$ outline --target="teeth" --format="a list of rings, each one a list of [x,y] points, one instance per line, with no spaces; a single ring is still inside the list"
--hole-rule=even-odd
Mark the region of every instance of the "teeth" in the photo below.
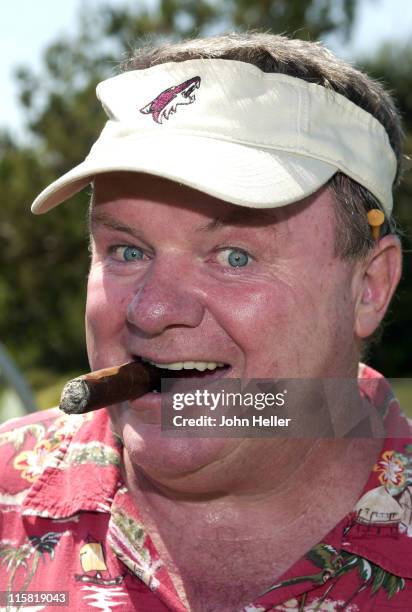
[[[214,370],[220,367],[224,367],[224,363],[220,362],[194,361],[187,361],[167,363],[159,363],[148,360],[143,359],[141,360],[146,361],[152,365],[159,368],[171,370],[192,370],[205,371],[206,369],[210,370]]]

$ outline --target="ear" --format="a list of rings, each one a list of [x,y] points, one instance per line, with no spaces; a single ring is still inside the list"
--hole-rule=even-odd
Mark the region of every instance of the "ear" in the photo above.
[[[385,314],[400,279],[402,258],[400,240],[395,235],[388,235],[379,240],[371,253],[361,265],[358,289],[358,297],[355,315],[355,334],[360,338],[367,338],[377,329]]]

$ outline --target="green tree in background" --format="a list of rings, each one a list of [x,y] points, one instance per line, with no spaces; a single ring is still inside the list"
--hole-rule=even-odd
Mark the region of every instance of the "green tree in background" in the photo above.
[[[412,376],[412,363],[410,355],[410,347],[412,339],[412,177],[412,44],[404,46],[391,45],[385,44],[373,58],[359,62],[361,68],[373,77],[380,80],[393,94],[397,101],[398,107],[402,115],[405,134],[405,153],[407,157],[402,185],[396,192],[394,208],[400,231],[403,236],[404,262],[402,279],[396,295],[386,319],[382,341],[372,349],[370,359],[376,367],[390,376]]]
[[[46,49],[40,74],[23,67],[17,73],[21,100],[26,113],[28,130],[32,137],[30,145],[17,144],[6,132],[0,133],[0,178],[2,193],[2,209],[0,221],[0,337],[22,369],[47,368],[57,372],[80,371],[88,368],[84,338],[84,302],[88,263],[86,217],[88,198],[86,192],[75,196],[70,204],[59,207],[52,213],[34,219],[27,210],[31,201],[47,184],[82,160],[106,119],[95,98],[94,89],[98,81],[116,73],[116,66],[134,47],[152,40],[172,39],[246,28],[260,28],[313,40],[334,32],[347,36],[354,21],[356,0],[224,0],[162,0],[155,8],[141,7],[136,10],[106,6],[87,13],[79,20],[78,34],[73,38],[61,38]],[[407,260],[405,279],[401,291],[402,299],[393,306],[395,321],[386,331],[392,341],[375,350],[374,358],[387,374],[398,375],[410,373],[406,344],[407,308],[411,308],[411,262]],[[408,132],[412,135],[412,70],[412,51],[400,61],[396,53],[384,53],[367,66],[368,71],[383,77],[400,101]],[[410,177],[398,196],[401,225],[412,227],[412,220],[406,204],[412,189]],[[411,135],[407,149],[412,150]]]

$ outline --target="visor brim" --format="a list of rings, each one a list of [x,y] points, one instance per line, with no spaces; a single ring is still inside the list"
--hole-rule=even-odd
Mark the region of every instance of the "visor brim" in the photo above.
[[[33,203],[31,211],[35,214],[42,214],[55,207],[81,190],[99,174],[119,171],[140,172],[162,177],[185,185],[230,203],[251,208],[269,208],[283,206],[302,199],[317,191],[338,171],[337,167],[311,157],[286,151],[252,147],[244,144],[195,135],[179,134],[169,134],[158,138],[153,137],[125,138],[122,142],[102,144],[83,162],[56,180],[40,193]]]

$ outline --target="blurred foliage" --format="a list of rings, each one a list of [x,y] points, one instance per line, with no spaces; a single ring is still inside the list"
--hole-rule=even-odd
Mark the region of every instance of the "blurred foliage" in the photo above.
[[[31,138],[30,145],[16,143],[7,132],[0,132],[0,180],[2,188],[2,205],[0,223],[0,336],[22,369],[45,368],[59,374],[87,369],[84,335],[84,307],[88,260],[86,225],[87,193],[75,196],[70,203],[35,219],[28,212],[28,205],[46,185],[83,159],[106,119],[94,95],[95,83],[115,73],[117,64],[135,47],[150,41],[158,41],[246,28],[260,28],[313,40],[334,32],[344,37],[348,35],[354,21],[357,2],[352,0],[179,0],[160,0],[159,4],[130,9],[102,5],[82,11],[77,34],[73,37],[61,37],[44,51],[42,70],[38,74],[25,67],[18,69],[16,76]],[[373,355],[386,373],[398,376],[410,372],[406,343],[409,312],[411,308],[411,262],[409,258],[401,294],[402,300],[395,304],[396,320],[387,330],[388,340]],[[383,79],[395,92],[406,120],[411,151],[412,84],[411,51],[384,50],[380,56],[368,62],[367,69]],[[412,226],[406,202],[411,194],[410,176],[398,196],[400,221],[405,227]]]
[[[412,236],[412,125],[412,44],[402,47],[395,45],[385,44],[374,57],[358,62],[360,67],[373,77],[379,80],[394,96],[402,116],[405,135],[405,170],[402,182],[395,195],[394,209],[404,248],[404,262],[402,279],[386,319],[381,342],[372,348],[369,358],[371,364],[389,376],[412,376],[412,365],[409,353],[412,336]]]
[[[403,411],[408,418],[412,418],[412,379],[408,378],[398,379],[400,378],[390,380],[390,383],[396,397],[398,399]]]

